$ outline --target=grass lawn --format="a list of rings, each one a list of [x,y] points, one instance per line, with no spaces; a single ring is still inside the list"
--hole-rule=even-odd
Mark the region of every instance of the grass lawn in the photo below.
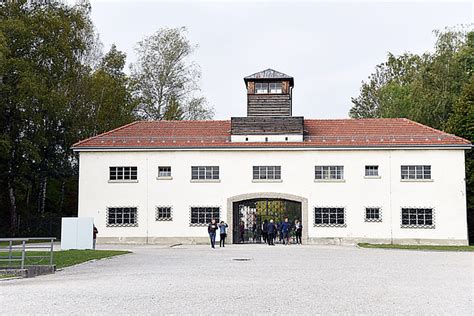
[[[364,248],[374,248],[397,249],[420,250],[424,250],[447,251],[451,251],[474,252],[474,246],[447,246],[425,245],[410,245],[388,244],[375,244],[363,243],[359,243],[358,246]]]
[[[0,279],[11,278],[11,277],[15,277],[16,276],[12,274],[9,274],[5,275],[0,275]]]
[[[53,258],[53,262],[58,269],[74,265],[96,259],[106,258],[129,253],[129,251],[107,250],[66,250],[64,251],[54,251]],[[26,254],[25,265],[44,265],[49,263],[49,252],[39,251],[28,251]],[[0,253],[0,258],[4,259],[8,258],[8,253],[2,252],[4,253]],[[0,267],[5,266],[9,263],[5,261],[0,261]],[[44,256],[48,256],[47,258],[29,258],[29,256]],[[21,252],[13,252],[13,256],[21,256]],[[19,261],[15,261],[15,264],[19,266]]]

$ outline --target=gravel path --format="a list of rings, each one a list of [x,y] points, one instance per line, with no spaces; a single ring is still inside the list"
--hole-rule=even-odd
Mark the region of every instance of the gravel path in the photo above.
[[[83,264],[65,269],[54,274],[30,279],[0,281],[0,313],[103,314],[127,313],[132,314],[182,313],[227,314],[271,313],[324,314],[330,313],[399,314],[472,314],[474,307],[474,254],[468,253],[391,250],[328,246],[300,246],[230,245],[223,249],[211,249],[205,246],[181,246],[172,248],[151,246],[123,246],[107,247],[133,250],[133,254]],[[248,261],[237,261],[233,259],[251,259]]]

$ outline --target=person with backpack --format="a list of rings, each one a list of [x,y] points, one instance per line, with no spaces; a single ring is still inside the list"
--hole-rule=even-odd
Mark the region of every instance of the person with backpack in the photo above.
[[[227,236],[226,229],[227,231],[228,224],[227,224],[223,221],[221,221],[219,225],[220,235],[220,247],[225,247],[225,240]]]
[[[211,247],[214,248],[215,248],[215,244],[216,232],[218,228],[218,226],[215,219],[212,219],[208,226],[208,232],[210,237]]]

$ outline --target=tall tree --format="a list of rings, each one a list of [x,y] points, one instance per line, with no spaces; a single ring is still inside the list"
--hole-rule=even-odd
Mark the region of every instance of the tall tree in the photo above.
[[[474,112],[473,108],[474,86],[474,31],[462,28],[460,29],[449,29],[443,32],[435,31],[437,38],[433,52],[421,55],[407,54],[396,56],[389,54],[388,61],[377,66],[374,74],[370,75],[368,81],[362,83],[359,96],[352,98],[353,106],[350,110],[349,115],[354,118],[375,117],[406,117],[438,129],[453,133],[474,142]],[[468,211],[468,220],[470,241],[474,243],[474,155],[472,149],[466,153],[466,176]]]
[[[31,230],[40,225],[49,213],[74,215],[77,208],[77,165],[75,157],[70,148],[73,143],[80,139],[129,122],[133,119],[134,104],[128,80],[123,72],[126,56],[114,47],[103,59],[97,58],[100,47],[90,19],[90,7],[86,2],[73,7],[57,1],[41,5],[27,5],[25,1],[16,1],[3,4],[0,8],[0,186],[6,190],[0,190],[0,235],[9,231],[10,236],[19,233],[19,217],[23,225],[34,218],[34,224],[30,228],[23,226],[24,234],[39,234],[41,229]]]
[[[141,118],[160,120],[171,116],[166,112],[175,111],[172,107],[180,106],[183,116],[193,119],[208,119],[213,117],[213,110],[208,106],[203,97],[195,97],[199,90],[200,70],[197,64],[188,60],[197,46],[190,43],[186,36],[186,27],[179,28],[162,28],[152,35],[139,42],[136,51],[138,56],[136,63],[132,65],[132,76],[135,86],[136,95],[139,101],[139,105],[137,109],[138,114]]]

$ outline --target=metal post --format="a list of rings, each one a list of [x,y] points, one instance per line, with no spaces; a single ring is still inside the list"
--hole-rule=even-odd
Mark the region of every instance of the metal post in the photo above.
[[[53,244],[54,246],[53,241],[55,240],[51,238],[51,242],[50,255],[50,264],[52,267],[53,263]]]
[[[25,256],[26,246],[26,242],[24,239],[22,242],[22,252],[21,265],[21,269],[25,268],[24,267]]]
[[[12,251],[12,242],[14,241],[10,240],[9,243],[9,267],[11,267]]]

